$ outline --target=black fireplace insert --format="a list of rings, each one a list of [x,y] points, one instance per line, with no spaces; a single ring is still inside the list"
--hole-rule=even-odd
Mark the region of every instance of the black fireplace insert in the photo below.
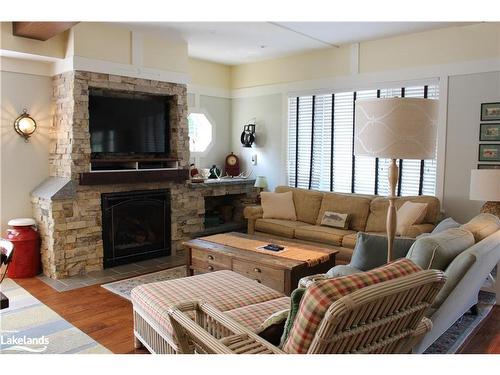
[[[101,194],[102,206],[104,258],[103,260],[104,268],[162,256],[171,255],[170,194],[168,190],[148,190]]]

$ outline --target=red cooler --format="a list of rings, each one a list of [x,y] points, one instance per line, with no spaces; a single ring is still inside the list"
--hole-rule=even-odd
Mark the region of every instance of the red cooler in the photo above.
[[[12,260],[9,266],[7,274],[8,278],[23,278],[34,277],[40,273],[40,237],[36,229],[36,223],[34,219],[29,218],[11,219],[7,224],[13,228],[7,229],[7,239],[14,244],[14,248]]]

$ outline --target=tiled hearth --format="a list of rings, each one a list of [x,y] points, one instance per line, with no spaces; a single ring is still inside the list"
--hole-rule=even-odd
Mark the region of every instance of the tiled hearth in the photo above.
[[[131,278],[149,273],[160,271],[166,269],[184,265],[187,263],[184,255],[180,254],[175,256],[169,256],[156,258],[128,264],[91,272],[84,275],[79,275],[62,279],[53,279],[45,275],[38,276],[38,278],[56,290],[60,292],[71,290],[93,285],[106,283]]]

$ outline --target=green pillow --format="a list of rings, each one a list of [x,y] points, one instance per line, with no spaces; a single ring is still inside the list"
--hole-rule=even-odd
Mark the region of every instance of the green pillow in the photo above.
[[[382,235],[373,235],[358,231],[356,243],[349,266],[362,271],[368,271],[381,266],[387,263],[387,237]],[[394,238],[393,256],[393,260],[405,257],[415,240],[414,238],[403,238]]]
[[[291,299],[289,314],[288,315],[281,338],[279,347],[281,348],[286,341],[290,332],[291,328],[292,328],[299,309],[300,303],[306,289],[304,288],[296,288],[292,293],[290,297]]]

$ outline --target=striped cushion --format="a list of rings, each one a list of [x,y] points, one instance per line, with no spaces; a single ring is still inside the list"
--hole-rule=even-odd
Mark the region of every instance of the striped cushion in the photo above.
[[[256,304],[246,306],[231,310],[225,312],[227,315],[246,327],[255,332],[269,316],[278,311],[290,308],[290,297],[282,297]]]
[[[417,265],[407,259],[401,259],[383,266],[367,272],[358,273],[342,277],[329,279],[325,279],[315,282],[308,287],[301,301],[298,313],[287,340],[283,346],[283,350],[288,353],[298,354],[307,352],[313,340],[315,334],[326,312],[332,303],[346,295],[364,287],[389,280],[408,275],[421,270]]]
[[[197,300],[202,300],[210,303],[221,311],[233,310],[240,307],[263,302],[283,297],[283,294],[236,273],[231,271],[224,270],[195,276],[146,284],[134,288],[131,293],[131,299],[135,309],[139,311],[145,318],[154,322],[168,337],[172,337],[172,330],[167,312],[170,307],[181,302]]]

